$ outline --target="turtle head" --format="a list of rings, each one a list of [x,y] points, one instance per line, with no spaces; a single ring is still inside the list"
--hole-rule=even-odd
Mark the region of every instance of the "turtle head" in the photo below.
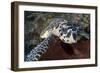
[[[78,24],[73,23],[69,22],[67,23],[62,23],[64,24],[60,25],[59,30],[59,34],[60,32],[59,38],[65,43],[69,43],[70,44],[75,43],[79,40],[80,40],[81,37],[86,37],[84,38],[89,39],[89,35],[84,31],[83,27]]]

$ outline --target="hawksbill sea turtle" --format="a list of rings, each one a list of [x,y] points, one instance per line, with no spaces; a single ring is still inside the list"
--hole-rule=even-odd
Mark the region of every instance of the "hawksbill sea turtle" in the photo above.
[[[66,20],[62,18],[53,18],[48,22],[48,26],[41,32],[40,37],[40,38],[45,39],[40,43],[27,54],[25,58],[25,61],[37,61],[41,58],[42,54],[44,54],[48,48],[48,47],[52,45],[52,43],[55,38],[54,36],[58,37],[62,42],[70,44],[77,43],[78,39],[79,41],[81,37],[83,37],[87,39],[89,39],[89,34],[85,32],[82,26],[81,25],[69,22]]]

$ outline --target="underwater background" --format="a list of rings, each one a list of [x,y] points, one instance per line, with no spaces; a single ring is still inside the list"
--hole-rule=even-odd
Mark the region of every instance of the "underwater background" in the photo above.
[[[53,18],[62,18],[70,22],[77,23],[83,26],[84,30],[90,35],[90,14],[86,14],[74,13],[65,13],[49,12],[44,12],[28,11],[24,11],[24,43],[25,55],[27,55],[35,46],[36,48],[36,45],[40,43],[43,39],[40,38],[40,34],[48,25],[49,20]],[[90,56],[90,40],[83,39],[77,43],[71,45],[62,43],[58,38],[56,39],[55,39],[53,43],[51,44],[53,44],[42,57],[40,60],[51,60],[66,59],[74,59],[89,58]],[[63,47],[60,46],[64,45],[63,46]],[[62,48],[65,47],[67,48]]]

